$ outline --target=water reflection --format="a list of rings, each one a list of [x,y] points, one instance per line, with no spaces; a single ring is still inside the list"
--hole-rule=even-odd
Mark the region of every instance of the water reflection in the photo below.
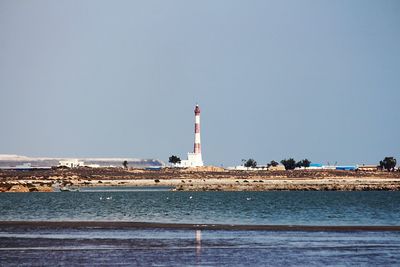
[[[351,231],[347,232],[323,231],[319,232],[297,231],[242,231],[155,229],[132,229],[90,228],[72,229],[68,227],[52,228],[40,228],[11,225],[2,227],[0,234],[0,252],[1,266],[31,265],[48,266],[68,265],[77,266],[112,266],[116,265],[135,266],[233,266],[241,265],[256,266],[264,266],[268,263],[279,266],[325,266],[328,260],[340,266],[400,266],[400,232]]]
[[[201,230],[196,230],[195,233],[195,249],[196,259],[196,263],[198,266],[201,262]]]
[[[201,230],[196,230],[195,233],[195,239],[196,255],[199,256],[201,251]]]

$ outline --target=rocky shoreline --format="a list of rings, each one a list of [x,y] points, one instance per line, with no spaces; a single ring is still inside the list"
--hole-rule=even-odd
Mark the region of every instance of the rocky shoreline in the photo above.
[[[377,190],[396,191],[400,190],[400,172],[393,172],[373,171],[369,172],[351,171],[323,170],[268,171],[230,171],[215,167],[203,167],[205,168],[187,169],[166,168],[161,170],[128,169],[116,168],[91,168],[61,169],[26,171],[0,170],[0,192],[52,192],[63,186],[85,187],[98,186],[168,186],[177,191],[280,191],[284,190],[309,191],[362,191]]]

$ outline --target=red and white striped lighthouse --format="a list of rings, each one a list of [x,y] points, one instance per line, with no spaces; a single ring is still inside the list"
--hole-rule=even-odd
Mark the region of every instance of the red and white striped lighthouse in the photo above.
[[[201,156],[201,148],[200,129],[200,109],[198,105],[197,104],[194,111],[195,115],[195,131],[194,148],[193,153],[196,154],[200,154]]]
[[[195,130],[194,147],[193,152],[189,152],[188,155],[188,159],[186,160],[182,160],[180,164],[178,165],[181,167],[198,167],[203,166],[204,163],[203,163],[201,151],[200,130],[200,109],[198,105],[197,104],[194,111],[195,115]]]

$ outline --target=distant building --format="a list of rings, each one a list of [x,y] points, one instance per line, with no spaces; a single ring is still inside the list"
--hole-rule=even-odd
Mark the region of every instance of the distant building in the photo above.
[[[358,168],[355,166],[336,166],[336,170],[348,170],[346,171],[351,170],[355,170]]]
[[[359,165],[357,166],[358,170],[363,171],[374,171],[378,170],[378,166],[376,165],[366,165],[362,164],[364,165]]]
[[[308,167],[321,167],[322,169],[323,165],[320,163],[310,163],[310,166]]]
[[[81,167],[85,166],[83,161],[79,161],[78,159],[71,159],[69,160],[63,160],[59,161],[58,167],[65,167],[72,168]]]
[[[98,168],[102,167],[98,164],[86,164],[83,166],[87,167],[92,168]]]
[[[32,169],[32,164],[30,163],[22,163],[24,164],[16,165],[17,166],[13,169],[18,170],[28,170]]]
[[[324,166],[320,163],[310,163],[310,166],[306,168],[312,170],[316,170],[323,169]]]
[[[253,170],[253,171],[257,170],[256,168],[246,167],[242,165],[237,166],[229,167],[228,167],[225,169],[229,170],[233,170],[248,171]]]
[[[24,163],[17,165],[14,167],[0,167],[0,169],[5,170],[16,170],[21,171],[38,170],[48,170],[52,168],[50,167],[44,167],[32,166],[32,164],[30,163]]]
[[[282,165],[273,166],[269,166],[269,167],[265,165],[256,166],[255,168],[251,167],[246,167],[242,165],[238,165],[240,166],[227,167],[226,169],[228,170],[232,170],[249,171],[267,170],[271,171],[284,170],[285,170],[285,167]]]
[[[127,158],[75,158],[82,162],[83,160],[85,167],[97,168],[95,167],[121,167],[123,162],[123,161],[127,160],[129,163],[129,167],[136,168],[144,168],[154,166],[163,166],[166,164],[160,160],[154,159],[149,159]],[[40,167],[51,168],[52,166],[57,167],[60,161],[69,161],[74,158],[49,158],[30,157],[14,155],[4,155],[0,154],[0,169],[9,168],[14,169],[18,165],[22,165],[25,163],[31,163],[32,168],[37,169]]]
[[[338,166],[330,165],[326,165],[322,166],[322,169],[327,170],[336,170],[336,167]]]

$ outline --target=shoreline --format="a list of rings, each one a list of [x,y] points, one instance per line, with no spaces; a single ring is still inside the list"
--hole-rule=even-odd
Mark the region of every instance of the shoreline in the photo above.
[[[319,231],[332,232],[378,231],[381,232],[387,231],[396,232],[400,232],[400,226],[380,225],[346,225],[342,226],[332,225],[334,226],[326,225],[256,225],[224,224],[197,224],[175,223],[140,222],[123,221],[0,221],[0,229],[11,227],[15,230],[17,228],[25,229],[28,228],[59,228],[80,229],[84,228],[97,229],[153,229],[176,230],[216,230],[239,231],[294,231],[317,232]]]
[[[400,191],[400,172],[393,172],[373,171],[369,172],[321,170],[273,171],[230,171],[214,167],[210,169],[205,168],[181,169],[168,168],[161,170],[125,169],[119,168],[93,168],[61,169],[26,171],[8,171],[0,170],[0,192],[54,192],[56,187],[99,187],[104,186],[123,187],[127,186],[138,187],[166,186],[172,187],[174,191],[370,191],[374,190],[385,191]]]

